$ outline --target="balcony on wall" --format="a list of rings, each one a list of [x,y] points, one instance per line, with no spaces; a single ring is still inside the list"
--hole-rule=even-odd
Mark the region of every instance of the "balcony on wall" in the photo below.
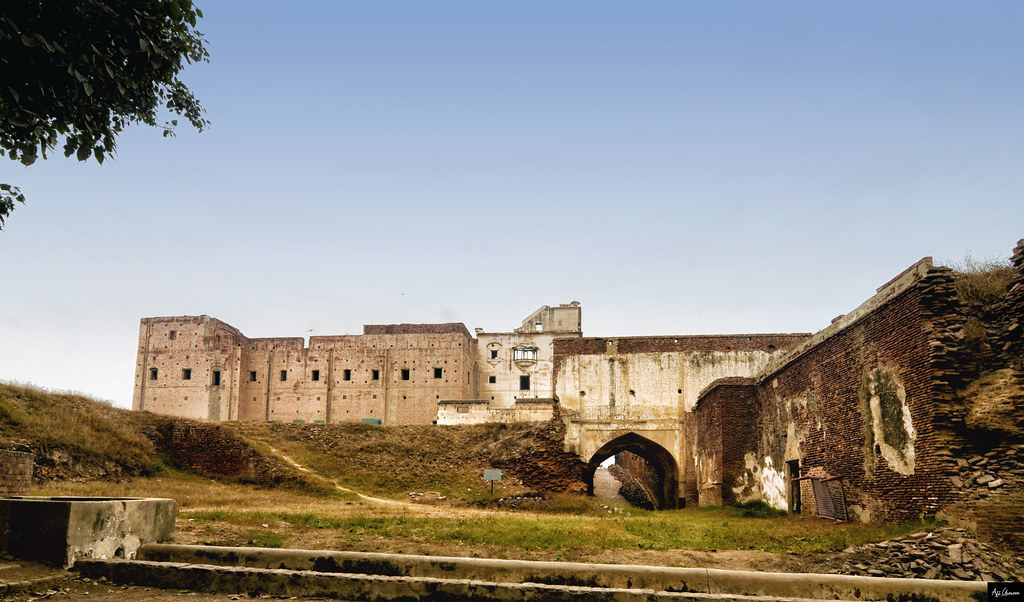
[[[517,347],[513,349],[513,360],[519,367],[524,368],[531,366],[537,362],[538,350],[536,347]]]

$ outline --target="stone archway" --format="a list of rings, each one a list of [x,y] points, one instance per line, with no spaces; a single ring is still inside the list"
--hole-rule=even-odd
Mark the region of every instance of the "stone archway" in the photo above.
[[[584,470],[583,479],[587,486],[588,495],[593,495],[595,470],[607,459],[622,452],[630,452],[643,458],[655,471],[658,481],[658,486],[654,492],[656,509],[673,509],[679,507],[678,467],[676,461],[670,452],[657,443],[633,432],[629,432],[613,439],[599,448],[589,460]]]

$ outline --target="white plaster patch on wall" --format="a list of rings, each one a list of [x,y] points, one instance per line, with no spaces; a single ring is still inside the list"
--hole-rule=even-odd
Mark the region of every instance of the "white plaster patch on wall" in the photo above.
[[[768,456],[764,457],[763,463],[759,463],[757,456],[749,451],[745,456],[745,472],[739,477],[737,486],[732,488],[738,502],[757,500],[762,500],[775,508],[784,510],[788,508],[788,503],[786,495],[786,482],[785,475],[774,467],[772,458]]]
[[[897,381],[893,370],[881,367],[873,370],[868,379],[869,399],[874,440],[883,458],[891,469],[899,474],[910,475],[915,473],[915,448],[916,432],[909,407],[906,402],[906,391],[904,386]]]
[[[772,458],[767,455],[759,477],[761,485],[763,498],[770,505],[779,509],[787,509],[788,505],[786,497],[786,482],[784,474],[780,471],[774,468]]]

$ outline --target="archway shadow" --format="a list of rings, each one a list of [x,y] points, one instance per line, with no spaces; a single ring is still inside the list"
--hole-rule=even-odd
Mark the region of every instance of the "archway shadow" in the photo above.
[[[679,507],[678,472],[677,464],[671,453],[659,444],[635,433],[631,432],[614,439],[602,446],[589,460],[584,470],[583,479],[587,486],[588,495],[594,495],[594,475],[599,465],[608,458],[623,452],[630,452],[644,459],[655,471],[659,483],[654,492],[656,509],[673,509]]]

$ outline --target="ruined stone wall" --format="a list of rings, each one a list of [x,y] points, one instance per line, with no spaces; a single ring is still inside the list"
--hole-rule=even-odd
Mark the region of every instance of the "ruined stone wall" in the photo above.
[[[620,483],[619,493],[633,506],[650,510],[654,510],[657,506],[655,493],[660,486],[656,472],[644,458],[630,452],[622,452],[615,457],[615,463],[610,469],[613,475]]]
[[[165,423],[151,436],[158,437],[157,445],[173,462],[200,474],[222,477],[265,485],[306,485],[305,479],[284,463],[261,454],[246,441],[221,425],[176,420]]]
[[[1007,322],[999,337],[999,343],[1002,353],[1009,358],[1014,359],[1013,368],[1019,371],[1024,370],[1024,238],[1017,243],[1011,258],[1011,264],[1016,272],[1006,296],[1007,314]]]
[[[947,473],[953,461],[945,454],[946,438],[935,418],[948,394],[936,362],[934,327],[937,306],[945,312],[951,292],[949,269],[932,267],[929,260],[924,260],[882,288],[877,296],[784,358],[759,378],[758,391],[757,446],[745,455],[745,466],[740,478],[730,484],[739,500],[761,499],[778,508],[787,508],[789,481],[785,463],[799,460],[801,475],[843,476],[852,517],[867,520],[908,520],[932,514],[955,499]],[[801,487],[805,510],[813,507],[808,484]]]
[[[553,418],[548,422],[525,427],[521,436],[502,440],[493,450],[490,460],[493,467],[502,469],[531,489],[543,491],[585,493],[587,489],[583,476],[586,465],[577,454],[564,451],[565,424],[556,407]]]
[[[991,290],[991,275],[1000,272],[998,268],[987,274],[956,274],[955,278],[960,304],[942,325],[940,354],[944,365],[943,381],[951,392],[945,411],[940,417],[947,436],[947,452],[956,465],[949,472],[949,479],[959,496],[959,502],[944,514],[976,528],[980,536],[1004,542],[1024,551],[1024,543],[1019,526],[1024,502],[1024,334],[1024,243],[1019,240],[1012,256],[1005,293]],[[988,283],[988,294],[978,294],[978,278]]]
[[[0,497],[28,495],[32,483],[34,454],[7,450],[0,450]]]
[[[752,379],[735,377],[718,380],[703,392],[695,409],[685,417],[686,450],[682,481],[683,495],[689,505],[728,505],[737,503],[736,493],[730,485],[738,479],[745,466],[746,451],[756,448],[758,435],[753,418],[758,412],[756,387]]]

